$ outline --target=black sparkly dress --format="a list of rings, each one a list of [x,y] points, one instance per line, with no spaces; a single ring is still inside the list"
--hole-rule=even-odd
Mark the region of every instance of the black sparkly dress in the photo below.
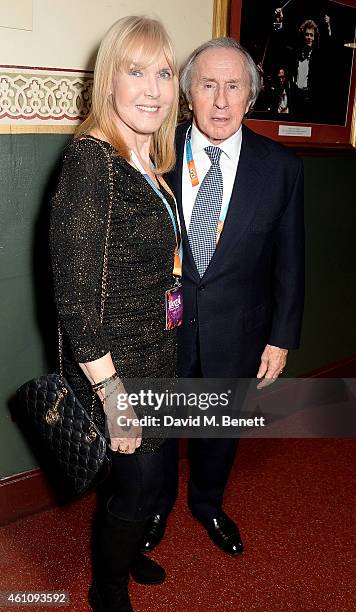
[[[88,136],[71,142],[65,151],[62,171],[57,189],[52,201],[50,232],[51,253],[57,309],[64,333],[64,369],[66,377],[80,401],[89,411],[91,404],[91,390],[90,385],[78,364],[95,360],[110,352],[118,374],[123,380],[136,378],[174,378],[176,374],[176,330],[165,331],[165,291],[173,285],[172,271],[176,241],[171,219],[164,204],[142,175],[124,159],[116,155],[113,147],[107,142]],[[102,146],[109,151],[113,160],[113,200],[109,246],[107,288],[103,324],[100,323],[100,305],[104,247],[107,230],[109,198],[109,176],[108,161]],[[163,440],[144,438],[138,452],[153,452]],[[98,398],[94,412],[99,426],[103,426],[103,411]],[[172,196],[163,192],[175,216],[176,212]]]

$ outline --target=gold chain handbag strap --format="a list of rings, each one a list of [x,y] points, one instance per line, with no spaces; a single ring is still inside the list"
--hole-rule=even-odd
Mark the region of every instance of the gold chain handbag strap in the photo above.
[[[102,150],[108,161],[109,183],[108,221],[104,247],[103,264],[101,282],[100,320],[101,324],[103,323],[105,302],[107,289],[108,267],[109,244],[110,236],[111,221],[113,202],[113,161],[111,155],[104,145],[102,145],[99,140],[95,140]],[[64,377],[63,360],[63,336],[60,323],[58,318],[58,342],[59,364],[59,373],[62,381]],[[93,396],[90,415],[91,420],[93,420],[95,401],[95,393]]]

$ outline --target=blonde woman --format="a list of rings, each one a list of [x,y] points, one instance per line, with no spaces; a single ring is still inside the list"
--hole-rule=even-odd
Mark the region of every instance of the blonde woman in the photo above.
[[[174,165],[174,138],[178,101],[177,65],[169,37],[160,22],[142,17],[125,17],[113,25],[102,41],[96,62],[91,112],[66,150],[59,184],[52,203],[51,230],[52,261],[57,307],[64,333],[65,373],[79,399],[89,410],[93,391],[97,391],[96,418],[102,427],[106,412],[112,459],[110,491],[97,517],[93,550],[93,579],[89,599],[93,610],[109,612],[125,612],[133,610],[128,593],[129,574],[142,583],[158,583],[164,580],[164,569],[139,553],[139,545],[160,493],[164,442],[160,439],[145,439],[139,427],[131,427],[130,432],[112,424],[118,393],[124,390],[123,379],[148,377],[168,378],[176,375],[176,333],[166,325],[165,292],[173,286],[173,263],[179,237],[175,203],[160,176]],[[111,187],[113,192],[108,251],[108,271],[104,313],[102,323],[100,315],[100,293]],[[108,169],[108,153],[112,163],[112,174]],[[128,406],[130,416],[135,415],[132,407]]]

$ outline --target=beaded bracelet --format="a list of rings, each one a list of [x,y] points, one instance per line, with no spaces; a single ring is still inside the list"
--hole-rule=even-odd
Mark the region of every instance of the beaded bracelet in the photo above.
[[[108,383],[117,379],[118,378],[118,374],[116,371],[114,374],[107,378],[99,382],[92,385],[91,386],[94,393],[104,388]]]

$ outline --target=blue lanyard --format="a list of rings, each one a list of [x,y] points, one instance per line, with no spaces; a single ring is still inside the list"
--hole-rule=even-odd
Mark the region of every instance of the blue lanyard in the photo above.
[[[164,204],[168,212],[172,222],[176,238],[177,242],[178,240],[178,233],[176,221],[171,207],[170,207],[167,200],[161,191],[157,187],[149,175],[145,173],[143,173],[143,175],[147,182],[149,183],[156,193],[161,199]]]
[[[164,204],[168,212],[173,225],[175,236],[178,243],[178,232],[176,223],[174,215],[172,210],[167,200],[164,196],[162,192],[157,187],[149,175],[145,172],[143,167],[133,150],[131,152],[131,159],[134,164],[141,173],[145,179],[151,186],[155,192],[160,198]]]
[[[176,221],[171,207],[162,192],[157,187],[154,182],[151,178],[145,171],[137,157],[137,155],[131,150],[131,159],[134,164],[141,173],[145,179],[155,192],[160,198],[164,204],[172,222],[176,240],[178,252],[179,252],[180,260],[182,263],[183,257],[182,241],[181,238],[178,242],[178,237],[182,235],[178,233]],[[179,219],[178,212],[176,206],[176,211],[178,223],[179,223]],[[177,201],[174,199],[175,205]]]
[[[191,144],[191,132],[192,126],[189,126],[186,135],[186,158],[187,164],[192,161],[193,161],[193,156]]]

